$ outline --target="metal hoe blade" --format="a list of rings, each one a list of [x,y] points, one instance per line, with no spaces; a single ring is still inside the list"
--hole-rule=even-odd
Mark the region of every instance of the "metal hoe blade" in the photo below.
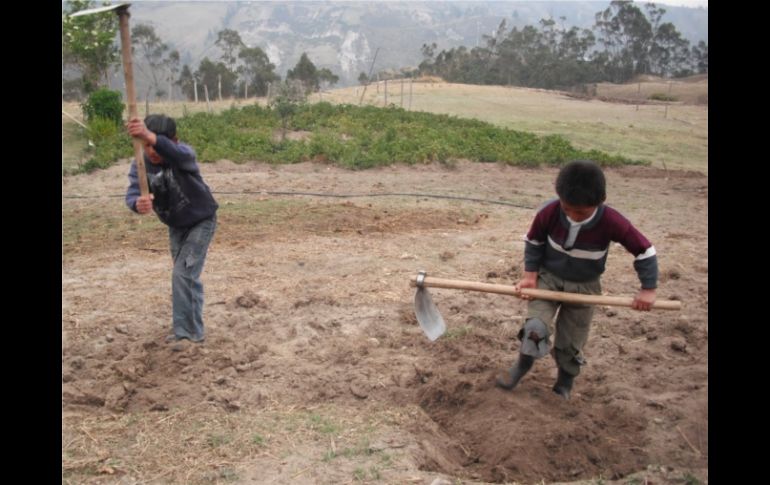
[[[420,326],[429,339],[434,341],[446,332],[446,325],[443,319],[426,288],[422,286],[421,281],[418,276],[417,289],[415,296],[415,315]],[[420,274],[424,279],[424,271]]]
[[[79,11],[70,15],[70,17],[75,17],[94,14],[115,10],[122,8],[127,8],[131,3],[119,3],[119,4],[96,8]]]

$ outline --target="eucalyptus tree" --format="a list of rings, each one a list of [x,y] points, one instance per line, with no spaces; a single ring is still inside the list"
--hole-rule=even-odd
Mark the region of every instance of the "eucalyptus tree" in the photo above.
[[[318,91],[320,86],[318,70],[304,51],[295,67],[287,72],[286,80],[298,80],[302,82],[305,88],[306,93]]]
[[[168,60],[165,56],[166,52],[170,50],[169,46],[162,41],[155,31],[153,26],[146,24],[138,24],[132,28],[131,37],[131,42],[135,51],[138,51],[145,64],[136,63],[137,69],[145,75],[149,79],[148,94],[152,90],[156,96],[161,96],[165,94],[162,72],[168,69]]]
[[[62,59],[63,67],[74,67],[79,71],[81,78],[81,89],[87,94],[92,92],[101,86],[107,86],[109,68],[118,63],[119,59],[117,42],[118,19],[114,12],[106,12],[98,14],[81,16],[73,18],[69,16],[73,13],[95,7],[95,2],[84,0],[73,0],[67,1],[63,11],[62,26]]]
[[[258,96],[266,96],[269,83],[281,79],[275,72],[275,65],[271,63],[268,57],[262,49],[258,47],[242,47],[237,57],[241,60],[241,65],[237,70],[248,87],[249,91]]]

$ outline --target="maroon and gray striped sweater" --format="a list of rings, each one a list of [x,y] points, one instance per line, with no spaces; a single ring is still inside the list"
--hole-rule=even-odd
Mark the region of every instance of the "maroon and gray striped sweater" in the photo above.
[[[610,242],[619,242],[635,257],[634,266],[643,289],[657,288],[658,267],[655,248],[626,218],[617,211],[606,205],[600,205],[591,220],[581,226],[573,243],[568,245],[570,223],[561,208],[559,200],[556,199],[545,204],[538,212],[525,238],[525,271],[538,271],[541,266],[558,276],[566,280],[581,282],[596,279],[604,272]]]

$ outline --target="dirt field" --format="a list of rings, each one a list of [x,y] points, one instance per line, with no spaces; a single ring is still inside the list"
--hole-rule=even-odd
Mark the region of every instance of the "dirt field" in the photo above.
[[[526,305],[515,297],[439,289],[430,290],[450,329],[446,335],[430,343],[415,321],[409,278],[422,268],[432,276],[498,283],[515,283],[522,269],[523,238],[537,205],[553,196],[554,169],[525,169],[460,161],[456,166],[399,166],[356,172],[310,163],[279,167],[223,161],[203,166],[204,177],[220,203],[219,226],[204,269],[206,342],[174,350],[162,341],[170,328],[170,259],[165,228],[154,216],[139,217],[123,206],[128,161],[104,171],[63,178],[62,345],[62,483],[503,483],[693,483],[708,482],[708,177],[702,173],[643,168],[608,169],[608,204],[620,210],[655,243],[660,263],[659,299],[681,299],[684,310],[643,313],[624,308],[598,308],[585,354],[589,362],[576,382],[572,400],[566,402],[550,391],[557,371],[551,358],[542,359],[513,392],[500,391],[491,383],[495,372],[511,364],[520,343],[515,339]],[[602,287],[607,295],[632,295],[638,286],[630,255],[620,246],[612,246]],[[502,205],[421,196],[379,196],[348,198],[269,195],[281,191],[348,194],[422,193],[508,201]]]

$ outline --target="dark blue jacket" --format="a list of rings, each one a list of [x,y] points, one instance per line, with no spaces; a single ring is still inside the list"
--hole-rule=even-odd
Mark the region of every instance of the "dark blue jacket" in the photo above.
[[[153,209],[163,223],[174,228],[186,228],[214,215],[219,207],[209,188],[202,179],[194,151],[189,145],[174,142],[162,135],[157,135],[157,141],[154,148],[163,159],[161,164],[155,165],[145,156],[145,165],[150,191],[154,196]],[[130,182],[125,199],[126,205],[136,213],[136,200],[140,195],[136,163],[135,159],[131,165],[128,177]]]

